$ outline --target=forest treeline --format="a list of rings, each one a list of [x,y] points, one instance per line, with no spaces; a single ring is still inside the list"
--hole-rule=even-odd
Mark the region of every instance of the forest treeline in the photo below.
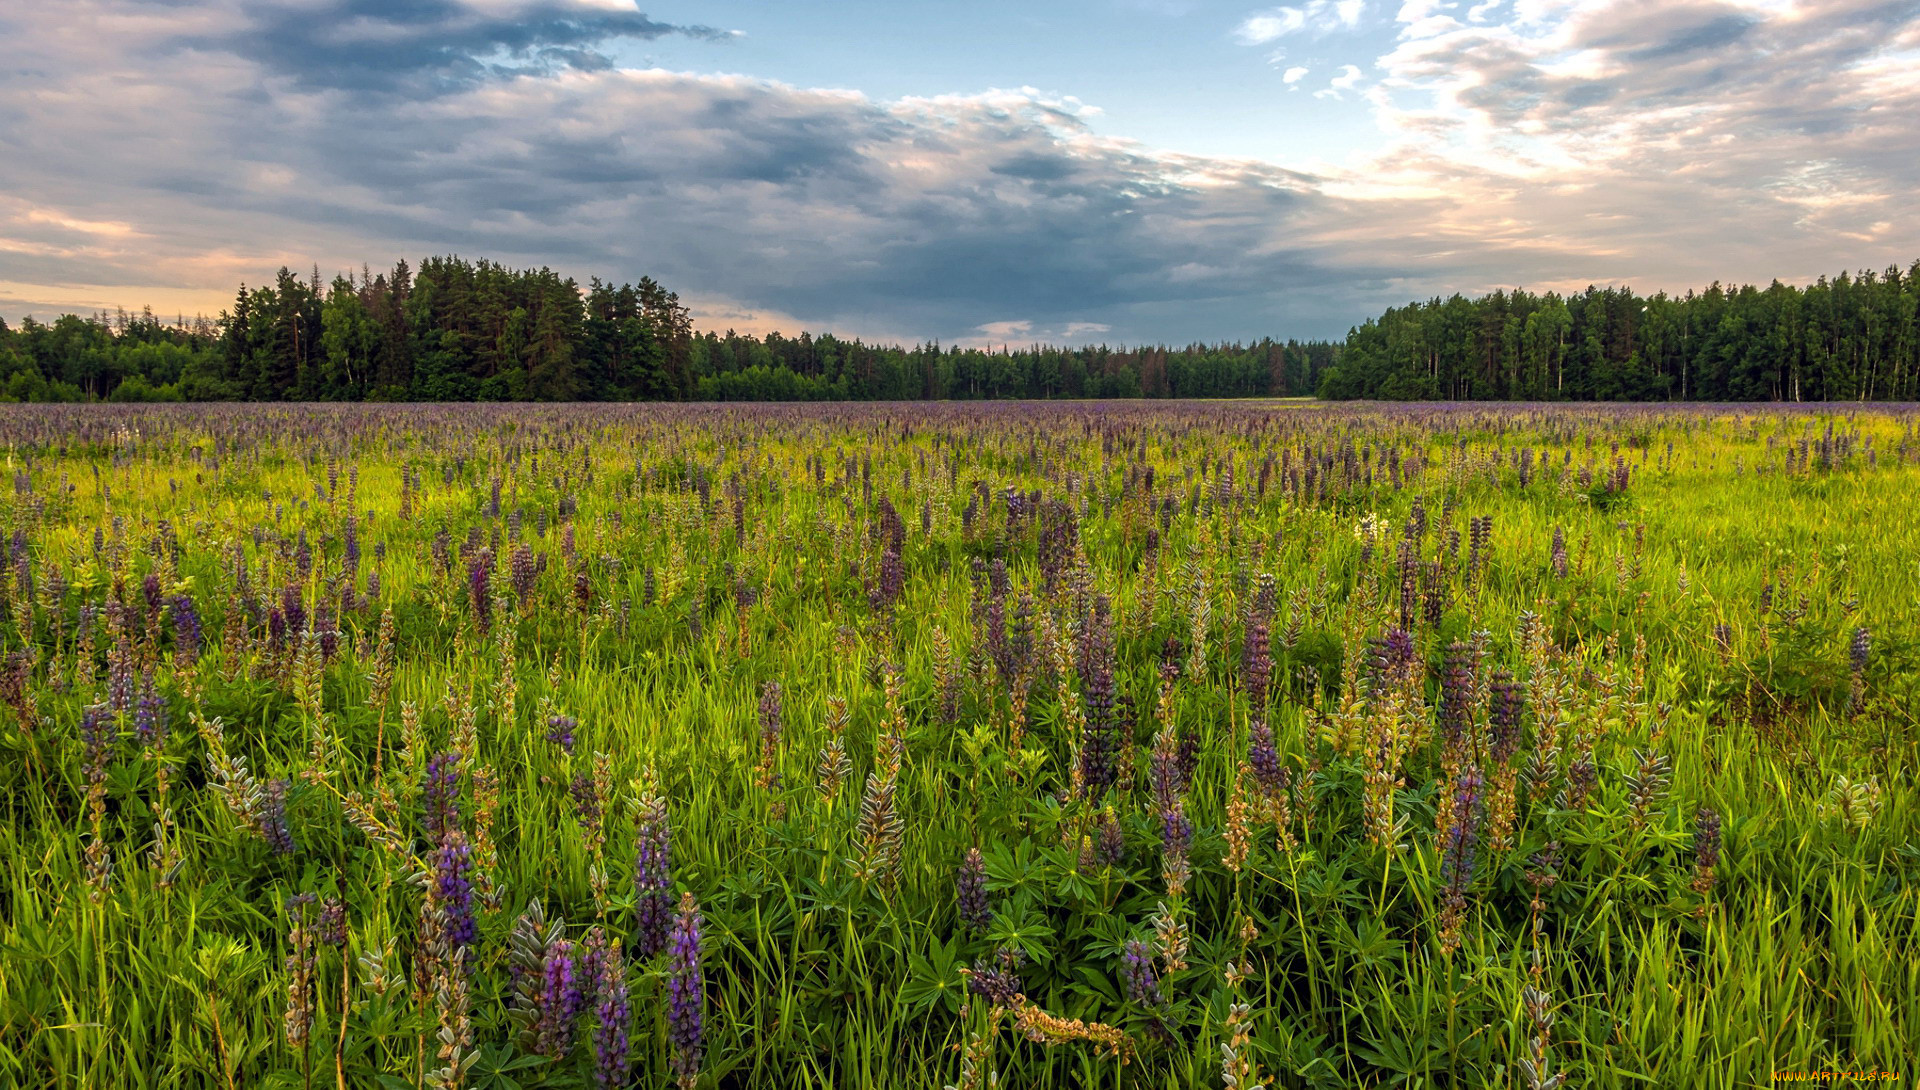
[[[586,288],[547,269],[514,270],[489,261],[433,256],[418,267],[304,278],[283,267],[272,284],[242,288],[217,319],[161,321],[149,311],[0,324],[0,400],[872,400],[1038,398],[1319,396],[1333,399],[1818,401],[1823,400],[1920,400],[1920,266],[1844,274],[1806,286],[1712,286],[1680,296],[1595,287],[1568,296],[1519,290],[1410,303],[1352,329],[1344,344],[1273,340],[1178,347],[1040,346],[993,350],[938,345],[881,345],[824,334],[755,336],[695,330],[677,295],[650,278],[619,286],[593,279]]]
[[[1904,273],[1897,267],[1820,279],[1810,286],[1724,287],[1720,283],[1680,296],[1641,296],[1626,288],[1593,288],[1569,296],[1499,291],[1472,300],[1459,295],[1395,308],[1351,331],[1336,366],[1324,373],[1318,392],[1322,397],[1418,400],[1663,400],[1730,401],[1920,400],[1920,261]]]
[[[810,400],[1280,396],[1312,394],[1337,352],[1335,344],[1264,341],[1171,348],[1049,347],[1002,349],[881,345],[827,335],[757,336],[696,331],[677,295],[650,278],[618,286],[594,280],[585,288],[548,270],[513,270],[489,261],[435,256],[412,270],[404,260],[388,271],[304,278],[283,267],[272,284],[240,289],[231,308],[215,319],[161,321],[151,313],[61,317],[50,325],[27,319],[15,330],[0,322],[0,398],[12,400]]]

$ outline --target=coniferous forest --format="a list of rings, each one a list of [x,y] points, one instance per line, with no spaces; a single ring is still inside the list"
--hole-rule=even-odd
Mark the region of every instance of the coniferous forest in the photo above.
[[[1898,267],[1821,279],[1809,286],[1728,287],[1716,283],[1702,291],[1641,296],[1626,288],[1590,288],[1570,296],[1497,291],[1474,300],[1458,295],[1392,309],[1350,332],[1336,366],[1324,374],[1317,393],[1335,399],[1606,401],[1781,401],[1914,400],[1920,397],[1920,261],[1903,274]]]
[[[242,288],[218,319],[164,322],[150,313],[63,317],[50,325],[25,320],[17,331],[0,324],[0,395],[13,400],[507,401],[640,400],[896,400],[929,399],[1302,396],[1311,394],[1338,351],[1333,343],[1278,342],[1134,348],[1037,346],[994,351],[938,345],[884,346],[827,335],[757,336],[695,331],[678,296],[650,278],[619,286],[594,280],[585,288],[548,270],[512,270],[491,261],[436,256],[411,269],[404,260],[388,272],[339,275],[329,285],[282,268],[272,285]]]
[[[676,294],[650,278],[619,286],[594,279],[585,287],[548,269],[515,270],[487,260],[435,257],[386,271],[304,278],[283,267],[271,285],[243,286],[218,318],[164,321],[147,311],[0,324],[0,401],[853,400],[1319,396],[1332,399],[1584,401],[1803,401],[1920,399],[1920,265],[1823,277],[1811,285],[1712,286],[1680,295],[1595,287],[1567,296],[1518,290],[1409,303],[1353,328],[1343,344],[1278,338],[1177,347],[880,345],[824,334],[756,336],[696,330]]]

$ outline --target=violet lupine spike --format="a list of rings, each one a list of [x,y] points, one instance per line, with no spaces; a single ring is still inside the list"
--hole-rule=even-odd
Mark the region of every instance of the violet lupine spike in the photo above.
[[[1509,762],[1518,748],[1526,701],[1526,690],[1512,679],[1512,675],[1503,669],[1495,672],[1489,684],[1490,701],[1489,722],[1489,757],[1494,766],[1503,766]]]
[[[134,721],[136,732],[144,744],[156,750],[162,749],[165,743],[167,712],[165,697],[160,693],[151,674],[141,676],[134,711]]]
[[[1465,642],[1456,641],[1448,645],[1442,669],[1439,716],[1445,742],[1449,750],[1456,751],[1466,744],[1471,726],[1474,684],[1472,650]]]
[[[281,600],[281,613],[288,631],[297,634],[306,630],[308,617],[300,586],[288,586],[282,589]]]
[[[1851,638],[1849,652],[1850,669],[1856,677],[1864,674],[1870,662],[1872,637],[1870,629],[1865,626],[1859,626],[1854,631]]]
[[[1183,801],[1175,799],[1172,804],[1160,814],[1163,876],[1169,895],[1177,895],[1183,891],[1191,873],[1192,823],[1185,813]]]
[[[1248,761],[1257,781],[1264,792],[1271,794],[1280,790],[1284,785],[1282,768],[1271,728],[1264,719],[1257,719],[1250,728]]]
[[[450,830],[434,857],[435,902],[442,912],[444,921],[442,937],[449,949],[472,946],[478,936],[473,904],[471,848],[456,829]]]
[[[991,958],[983,957],[975,961],[967,975],[967,988],[970,994],[985,999],[990,1005],[1009,1006],[1022,994],[1023,984],[1017,972],[1024,957],[1016,947],[1001,946]]]
[[[84,763],[86,780],[90,788],[97,788],[104,783],[115,740],[112,719],[106,706],[97,704],[87,706],[83,711],[79,730],[85,753]]]
[[[320,902],[320,910],[316,927],[316,934],[319,942],[338,948],[346,946],[348,931],[345,904],[340,898],[329,897]]]
[[[286,855],[296,853],[299,849],[291,827],[287,804],[292,782],[284,778],[272,780],[263,785],[261,799],[255,817],[259,831],[275,854]]]
[[[584,1010],[586,1001],[574,945],[570,940],[560,939],[548,945],[542,968],[542,986],[537,1042],[538,1052],[551,1058],[562,1058],[570,1050],[578,1020]]]
[[[1184,795],[1185,784],[1181,769],[1177,744],[1169,746],[1165,730],[1157,737],[1149,762],[1150,785],[1155,810],[1163,811],[1169,809]]]
[[[597,786],[593,778],[588,772],[583,771],[576,774],[569,783],[568,789],[575,806],[575,818],[584,830],[597,828],[602,812],[602,808]]]
[[[1443,887],[1440,941],[1443,949],[1451,951],[1457,945],[1467,903],[1466,894],[1473,880],[1481,814],[1483,779],[1478,768],[1467,767],[1456,780],[1450,804],[1453,814],[1443,842],[1440,875]]]
[[[992,924],[993,915],[986,886],[986,876],[983,856],[977,847],[971,847],[956,874],[956,899],[960,921],[965,929],[976,935],[984,934]]]
[[[1703,806],[1698,809],[1695,821],[1694,838],[1697,868],[1703,873],[1710,873],[1719,864],[1722,829],[1722,819],[1719,813],[1711,807]]]
[[[483,635],[489,634],[491,630],[491,579],[492,557],[490,551],[483,550],[469,563],[468,578],[468,593],[470,604],[478,631]]]
[[[1095,856],[1098,862],[1105,866],[1116,867],[1124,865],[1127,855],[1123,832],[1115,810],[1111,805],[1102,809],[1095,838]]]
[[[578,725],[577,718],[560,714],[553,714],[548,720],[547,740],[559,746],[568,754],[572,753],[576,743],[575,731]]]
[[[164,595],[161,582],[157,573],[148,573],[142,580],[142,593],[146,603],[148,615],[155,616],[159,613],[164,602]]]
[[[1267,705],[1273,666],[1271,651],[1271,625],[1276,606],[1275,579],[1269,574],[1262,574],[1259,581],[1259,590],[1246,625],[1242,667],[1250,709],[1254,716],[1262,716]]]
[[[1123,970],[1127,995],[1130,1000],[1149,1010],[1157,1012],[1165,1007],[1166,1002],[1155,966],[1155,953],[1151,944],[1139,939],[1130,939],[1125,944],[1123,952]]]
[[[1456,782],[1450,804],[1453,812],[1447,835],[1441,873],[1443,882],[1450,891],[1463,891],[1472,882],[1478,833],[1478,821],[1484,781],[1479,769],[1470,767],[1464,771]]]
[[[459,763],[457,753],[442,752],[430,757],[422,786],[422,800],[428,839],[437,842],[443,840],[448,831],[458,825],[459,817]]]
[[[631,1015],[624,962],[618,946],[607,941],[597,927],[588,940],[599,952],[594,980],[596,1021],[593,1039],[595,1060],[594,1075],[596,1085],[604,1090],[627,1087],[629,1067],[629,1027]]]
[[[697,1081],[702,1064],[705,1014],[705,989],[700,957],[702,918],[693,895],[683,894],[673,928],[669,988],[669,1039],[673,1049],[672,1066],[680,1086],[689,1090]]]
[[[656,794],[643,802],[635,845],[635,887],[639,953],[644,958],[651,958],[666,949],[672,922],[671,891],[671,833],[665,801]]]
[[[1080,760],[1084,788],[1089,799],[1098,800],[1117,780],[1116,697],[1114,646],[1110,601],[1103,595],[1095,599],[1093,611],[1088,618],[1081,650],[1084,660],[1082,686],[1086,707],[1085,725],[1082,732]]]
[[[192,597],[183,593],[171,599],[171,618],[174,634],[175,655],[184,663],[191,664],[199,658],[204,642],[203,626]]]
[[[131,663],[132,657],[123,638],[116,649],[109,651],[108,698],[108,708],[114,715],[124,715],[132,710],[136,680]]]
[[[780,785],[780,779],[775,767],[778,757],[783,723],[782,700],[782,687],[778,682],[768,681],[763,684],[758,709],[758,717],[760,732],[762,785],[767,789],[777,791]]]

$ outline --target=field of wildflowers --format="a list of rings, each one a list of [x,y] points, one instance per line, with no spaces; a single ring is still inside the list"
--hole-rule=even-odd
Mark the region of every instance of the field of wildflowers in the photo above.
[[[1905,1070],[1920,1043],[1915,720],[1920,701],[1920,415],[1906,408],[1363,406],[1169,403],[1099,405],[0,407],[9,464],[0,619],[0,1084],[39,1087],[1555,1087],[1763,1087],[1777,1070]]]

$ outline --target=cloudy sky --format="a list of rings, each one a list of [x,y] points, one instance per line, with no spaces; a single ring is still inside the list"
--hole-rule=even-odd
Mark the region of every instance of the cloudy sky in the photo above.
[[[1335,335],[1386,304],[1438,293],[1628,283],[1645,290],[1727,281],[1790,279],[1920,258],[1920,0],[1303,0],[1277,7],[1207,0],[975,0],[969,3],[563,0],[10,0],[0,18],[0,317],[137,306],[210,316],[282,265],[326,273],[446,251],[624,281],[650,274],[681,293],[702,325],[967,342],[1140,341]]]

